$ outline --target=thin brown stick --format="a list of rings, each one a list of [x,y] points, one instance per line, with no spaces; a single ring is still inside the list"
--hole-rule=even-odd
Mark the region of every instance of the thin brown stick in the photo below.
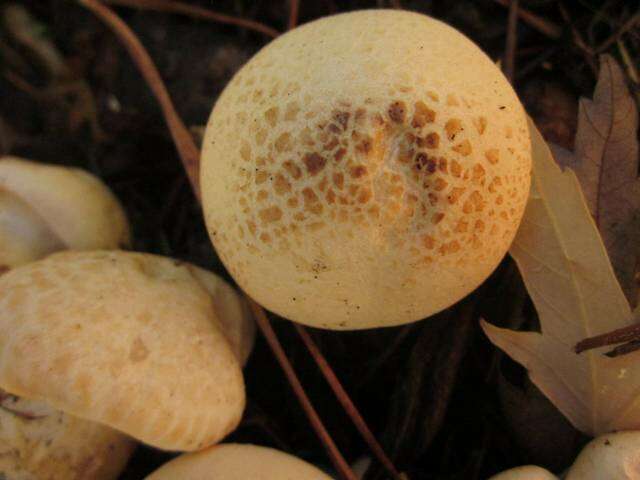
[[[197,6],[183,3],[171,0],[102,0],[106,3],[117,5],[130,7],[143,10],[149,10],[182,14],[194,18],[201,19],[224,24],[232,25],[251,30],[264,34],[272,38],[278,37],[280,33],[275,29],[256,21],[228,15],[210,10]]]
[[[638,341],[633,341],[619,346],[615,348],[610,351],[605,353],[606,356],[613,358],[631,353],[640,350],[640,341],[636,340]]]
[[[303,388],[280,343],[269,321],[263,308],[253,300],[247,297],[258,325],[286,376],[309,420],[325,448],[335,467],[342,478],[348,480],[357,480],[355,474],[339,451],[325,427]]]
[[[146,50],[137,37],[125,23],[110,9],[96,0],[78,0],[78,2],[90,10],[106,24],[110,27],[126,49],[158,101],[179,154],[195,195],[200,201],[199,178],[199,161],[200,153],[189,132],[179,117],[158,71]]]
[[[585,60],[593,72],[594,76],[597,76],[598,70],[595,60],[595,53],[591,47],[586,43],[579,31],[574,24],[567,10],[563,4],[559,2],[559,10],[565,22],[569,25],[574,43],[582,53]]]
[[[524,22],[544,35],[552,39],[559,39],[562,35],[563,29],[558,25],[523,8],[518,8],[518,15]],[[513,0],[495,0],[493,1],[505,7],[509,8]]]
[[[289,11],[288,30],[294,29],[298,25],[299,11],[300,4],[299,0],[289,0]]]
[[[187,129],[175,110],[161,78],[148,54],[135,35],[121,19],[107,7],[94,0],[78,0],[112,28],[117,36],[126,46],[133,60],[161,104],[163,115],[172,133],[173,138],[198,200],[200,201],[198,187],[199,151]],[[281,366],[292,388],[311,424],[326,450],[337,471],[344,480],[357,480],[356,476],[336,446],[306,394],[271,326],[264,310],[261,306],[246,295],[260,329]]]
[[[515,68],[515,60],[517,44],[517,25],[519,6],[519,0],[512,0],[509,7],[506,41],[504,65],[504,73],[510,83],[513,83]]]
[[[620,39],[623,35],[637,24],[640,20],[640,10],[633,15],[619,28],[606,40],[598,47],[595,49],[596,53],[601,53],[605,51]]]
[[[309,334],[301,325],[295,324],[296,330],[306,347],[309,351],[338,400],[373,453],[378,460],[391,475],[395,480],[400,480],[402,477],[371,431],[353,402],[322,353]]]
[[[640,340],[640,325],[636,324],[625,327],[603,334],[587,338],[577,343],[574,348],[576,353],[581,353],[588,350],[620,343],[636,341]]]

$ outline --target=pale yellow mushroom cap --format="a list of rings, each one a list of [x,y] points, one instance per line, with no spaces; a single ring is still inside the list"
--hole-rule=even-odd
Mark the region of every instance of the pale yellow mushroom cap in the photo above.
[[[188,265],[194,278],[199,281],[201,285],[211,296],[217,319],[221,322],[221,329],[230,343],[234,352],[242,365],[245,365],[254,346],[256,331],[256,324],[246,300],[238,294],[234,288],[218,276],[210,272],[192,265]]]
[[[216,443],[238,425],[245,405],[244,385],[240,366],[216,319],[211,297],[186,266],[165,258],[144,254],[99,251],[57,253],[46,258],[14,269],[0,277],[0,388],[24,398],[44,401],[55,408],[75,416],[107,425],[158,448],[173,450],[195,450]]]
[[[200,452],[182,455],[164,465],[145,479],[148,480],[298,480],[333,480],[315,467],[289,454],[270,448],[246,444],[221,444]]]
[[[640,431],[627,431],[603,435],[591,441],[581,452],[566,476],[566,480],[636,480],[640,479]]]
[[[558,477],[547,470],[537,466],[530,465],[510,469],[501,473],[491,477],[489,480],[558,480]]]
[[[119,202],[110,190],[96,177],[84,171],[74,168],[42,164],[14,157],[0,157],[0,265],[6,269],[38,259],[51,252],[64,249],[114,249],[126,246],[130,243],[130,232],[126,216]]]
[[[83,480],[115,480],[125,466],[135,446],[135,442],[130,437],[101,424],[77,418],[57,410],[42,402],[9,397],[2,393],[0,413],[0,472],[9,480],[42,480],[46,479]]]
[[[202,145],[201,186],[206,223],[217,252],[239,285],[266,308],[294,321],[324,328],[349,329],[396,325],[417,320],[448,307],[477,287],[493,270],[506,253],[520,221],[527,198],[530,181],[530,141],[524,110],[509,83],[490,59],[461,33],[434,19],[407,11],[371,10],[342,14],[313,21],[281,36],[260,51],[232,79],[213,109]]]

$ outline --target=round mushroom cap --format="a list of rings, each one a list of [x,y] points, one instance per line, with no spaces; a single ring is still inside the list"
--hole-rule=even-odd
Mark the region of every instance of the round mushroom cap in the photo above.
[[[22,399],[0,392],[0,472],[9,480],[53,480],[57,479],[74,480],[115,480],[122,471],[135,447],[135,442],[129,437],[104,425],[80,419],[56,410],[42,402]]]
[[[600,436],[593,440],[583,449],[566,475],[566,480],[602,480],[606,479],[625,480],[636,480],[640,478],[640,431],[625,431]]]
[[[491,477],[489,480],[559,480],[558,477],[547,470],[537,466],[531,465],[527,465],[507,470]]]
[[[114,195],[102,181],[87,172],[74,168],[42,164],[14,157],[1,157],[0,162],[0,248],[0,265],[9,268],[38,259],[56,250],[69,249],[83,250],[92,249],[114,249],[128,246],[130,242],[130,230],[124,210]]]
[[[492,272],[508,250],[522,216],[529,190],[531,153],[525,113],[514,91],[498,68],[477,46],[455,29],[424,15],[398,10],[366,10],[326,17],[292,30],[267,45],[238,72],[218,99],[206,128],[201,165],[201,185],[204,213],[209,233],[218,254],[238,284],[260,304],[286,318],[317,327],[336,329],[357,329],[402,324],[420,319],[450,306],[476,288]]]
[[[246,365],[255,342],[256,330],[256,324],[248,304],[244,297],[240,296],[237,291],[221,278],[211,272],[192,265],[187,265],[193,276],[211,296],[216,316],[221,324],[221,328],[242,366]]]
[[[98,251],[94,252],[62,252],[12,270],[0,277],[0,388],[20,397],[43,401],[57,409],[78,417],[104,424],[158,448],[172,450],[195,450],[216,443],[238,425],[245,405],[245,390],[240,366],[216,318],[211,298],[184,264],[149,254]]]
[[[147,477],[146,480],[280,480],[286,479],[305,480],[332,480],[330,477],[315,467],[293,456],[275,449],[247,444],[220,444],[201,452],[186,454],[182,455],[167,463]]]

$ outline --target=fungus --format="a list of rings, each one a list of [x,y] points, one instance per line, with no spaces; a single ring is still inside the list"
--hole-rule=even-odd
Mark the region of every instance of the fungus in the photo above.
[[[54,251],[66,249],[114,249],[128,246],[130,241],[129,226],[124,211],[116,198],[98,178],[84,171],[73,168],[42,164],[14,157],[1,157],[0,163],[0,267],[4,270],[38,259]]]
[[[510,469],[491,477],[489,480],[559,480],[558,477],[547,470],[537,466],[527,465]]]
[[[634,431],[626,431],[602,435],[596,438],[586,445],[566,474],[561,477],[567,480],[602,480],[606,479],[625,480],[635,480],[640,478],[640,432]],[[554,480],[558,478],[546,470],[535,466],[524,466],[508,470],[492,477],[490,480]]]
[[[201,164],[201,190],[205,217],[212,243],[234,279],[253,299],[282,316],[312,326],[335,329],[356,329],[404,324],[434,314],[461,299],[486,279],[507,252],[523,213],[530,185],[530,142],[524,110],[510,85],[495,64],[461,33],[434,19],[407,11],[367,10],[318,19],[281,36],[260,51],[236,74],[216,103],[206,129]]]
[[[173,480],[177,479],[192,480],[281,480],[285,479],[306,480],[331,480],[331,478],[315,467],[293,456],[271,448],[246,444],[221,444],[201,452],[185,454],[167,463],[146,478],[146,480]]]
[[[600,436],[593,440],[583,449],[566,475],[566,480],[599,480],[603,479],[634,480],[640,478],[640,431],[625,431]]]
[[[0,464],[34,472],[43,455],[49,458],[51,468],[70,459],[63,456],[63,448],[75,442],[86,441],[85,449],[89,449],[94,436],[99,447],[112,440],[117,443],[113,463],[124,462],[131,449],[131,437],[161,449],[187,451],[204,448],[217,442],[237,426],[244,408],[245,398],[240,362],[245,361],[253,340],[253,330],[238,298],[231,288],[215,276],[195,267],[158,256],[117,251],[75,252],[54,253],[44,259],[12,269],[0,277],[0,388],[24,404],[11,410],[18,436],[25,439],[24,446],[10,451]],[[42,434],[56,421],[59,417],[69,428],[51,434],[53,443]],[[97,468],[112,461],[98,450],[93,458]],[[82,470],[74,476],[64,470],[63,478],[85,478]],[[118,474],[110,469],[104,477],[96,474],[90,478],[113,478]],[[24,415],[31,408],[41,409],[44,414]],[[77,438],[74,432],[88,432]],[[228,341],[225,330],[232,332]]]

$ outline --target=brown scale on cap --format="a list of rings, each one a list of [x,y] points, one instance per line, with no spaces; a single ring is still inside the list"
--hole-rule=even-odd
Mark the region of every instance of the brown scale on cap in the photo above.
[[[397,53],[411,31],[433,28],[442,36],[455,32],[419,15],[407,13],[357,12],[351,20],[376,23],[391,18],[407,27],[360,44],[341,44],[339,38],[330,37],[332,18],[315,22],[282,37],[256,56],[232,81],[214,109],[204,143],[202,184],[206,217],[210,230],[234,232],[239,224],[245,236],[212,234],[215,248],[238,282],[267,306],[291,318],[285,299],[265,299],[268,290],[252,286],[259,281],[268,282],[274,271],[292,269],[291,281],[314,285],[302,266],[324,256],[329,269],[316,277],[327,280],[338,270],[370,269],[367,278],[383,275],[375,272],[377,257],[401,270],[406,265],[422,265],[401,284],[414,284],[414,279],[445,268],[450,282],[456,270],[470,264],[494,265],[505,252],[517,228],[528,195],[530,162],[528,131],[519,105],[506,81],[496,92],[482,90],[485,82],[470,90],[457,88],[458,79],[442,83],[410,70],[397,58],[398,79],[391,89],[368,77],[330,84],[330,79],[342,66],[334,66],[331,54],[341,52],[364,72],[375,60],[397,62],[384,42],[395,44]],[[326,39],[324,53],[312,51],[294,39],[308,36]],[[498,70],[484,59],[474,59],[482,72],[504,81]],[[316,55],[317,70],[313,75],[301,60]],[[366,42],[379,54],[368,57],[356,56]],[[309,318],[313,313],[305,312],[306,318],[292,318],[315,325],[332,326]],[[453,39],[451,49],[469,55],[470,44],[455,45]],[[414,321],[429,309],[411,308]],[[265,89],[271,92],[269,99],[258,94]],[[305,298],[303,286],[294,297]],[[208,192],[216,192],[216,200],[208,200]],[[286,56],[286,68],[277,63]],[[347,265],[357,257],[358,267]]]

